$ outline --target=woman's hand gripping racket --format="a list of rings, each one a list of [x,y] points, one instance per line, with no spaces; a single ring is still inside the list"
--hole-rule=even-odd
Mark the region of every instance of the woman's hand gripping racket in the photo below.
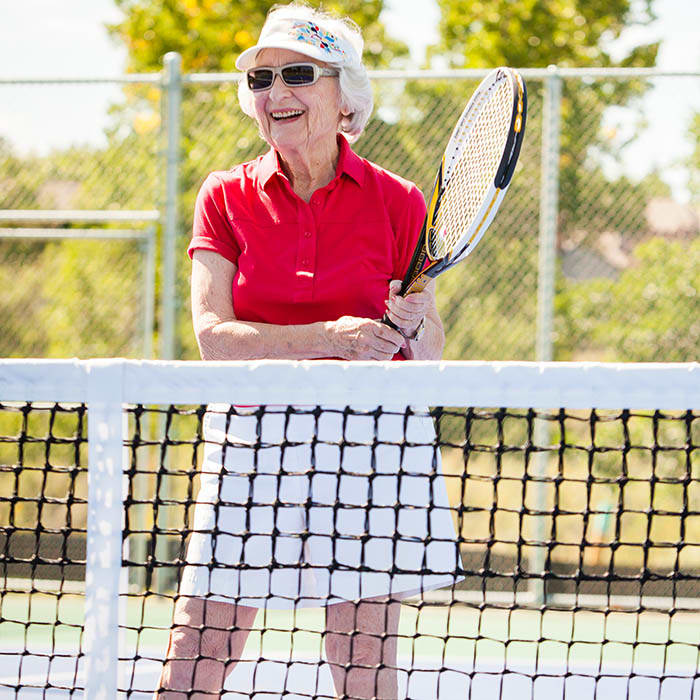
[[[494,70],[484,79],[473,94],[455,127],[444,153],[417,245],[400,291],[401,296],[422,291],[430,280],[463,260],[473,251],[494,218],[511,180],[520,151],[526,122],[527,98],[525,85],[520,75],[513,69],[502,67]],[[382,322],[398,330],[386,314]]]

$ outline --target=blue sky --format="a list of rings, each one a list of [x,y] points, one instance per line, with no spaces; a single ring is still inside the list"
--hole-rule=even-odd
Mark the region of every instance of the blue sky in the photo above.
[[[0,0],[0,78],[116,76],[123,71],[126,51],[108,37],[103,23],[118,20],[119,13],[110,0]],[[0,135],[8,136],[20,151],[45,149],[73,142],[99,142],[106,117],[105,106],[119,97],[119,89],[112,87],[47,87],[37,88],[0,86]],[[649,27],[629,30],[619,43],[621,47],[658,39],[663,40],[658,64],[666,69],[700,68],[700,41],[697,36],[700,25],[700,0],[657,0],[655,7],[660,19]],[[676,86],[658,90],[648,98],[648,110],[652,128],[641,142],[633,169],[646,168],[650,162],[665,168],[671,159],[681,157],[688,147],[678,136],[686,127],[691,111],[700,109],[700,87],[697,80],[694,91],[682,99]],[[387,0],[383,18],[390,33],[404,40],[411,46],[414,60],[419,63],[426,46],[436,40],[438,13],[434,0]],[[681,177],[668,168],[668,180]]]

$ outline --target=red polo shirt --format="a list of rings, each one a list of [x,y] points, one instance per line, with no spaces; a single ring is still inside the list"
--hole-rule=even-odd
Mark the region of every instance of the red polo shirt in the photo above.
[[[197,248],[215,251],[237,266],[233,282],[232,296],[235,316],[241,320],[282,325],[303,324],[336,319],[344,315],[379,319],[383,316],[390,280],[404,278],[426,211],[423,195],[414,184],[356,155],[350,148],[345,138],[339,136],[340,151],[335,178],[325,187],[316,191],[308,204],[295,194],[274,150],[225,172],[213,172],[205,180],[196,202],[192,239],[188,249],[190,257]]]

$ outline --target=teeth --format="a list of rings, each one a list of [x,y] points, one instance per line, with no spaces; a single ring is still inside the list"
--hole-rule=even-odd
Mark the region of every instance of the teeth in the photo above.
[[[284,119],[293,117],[298,116],[303,114],[303,110],[287,110],[283,111],[279,111],[273,112],[271,114],[274,119]]]

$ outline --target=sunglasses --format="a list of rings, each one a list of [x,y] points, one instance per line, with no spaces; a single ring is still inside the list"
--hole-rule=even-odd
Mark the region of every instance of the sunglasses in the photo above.
[[[279,75],[286,86],[291,87],[306,86],[314,84],[321,76],[338,76],[340,71],[321,67],[313,63],[293,63],[278,67],[260,67],[252,68],[246,71],[248,88],[252,91],[263,91],[271,88],[276,75]]]

